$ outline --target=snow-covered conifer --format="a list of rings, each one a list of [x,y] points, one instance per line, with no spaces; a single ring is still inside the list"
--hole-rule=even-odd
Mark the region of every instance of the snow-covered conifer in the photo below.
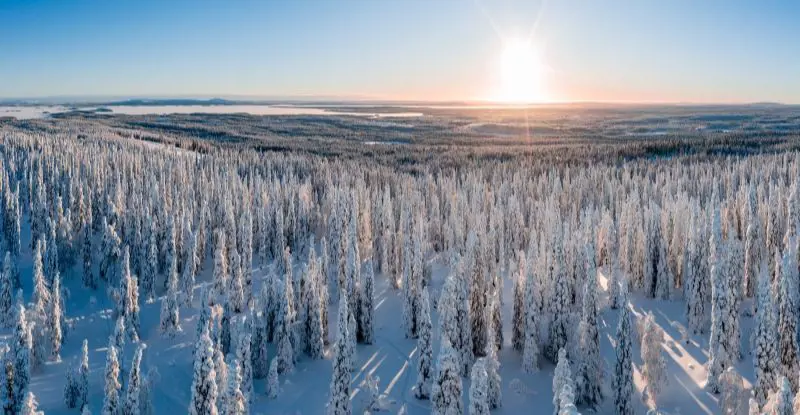
[[[496,336],[496,331],[493,326],[494,322],[493,319],[489,319],[489,325],[487,329],[487,334],[488,338],[486,343],[485,362],[485,368],[487,372],[487,376],[488,382],[487,387],[489,409],[496,409],[502,406],[502,396],[500,372],[500,365],[497,354],[498,350]],[[497,309],[499,301],[497,297],[497,291],[495,290],[489,300],[489,306],[486,311]]]
[[[278,370],[277,369],[278,365],[277,358],[272,358],[269,368],[267,387],[267,394],[270,399],[275,399],[278,397],[280,390],[278,374]]]
[[[141,290],[147,302],[152,303],[155,298],[155,282],[159,271],[158,264],[158,252],[156,224],[152,217],[147,216],[149,224],[148,228],[145,253],[146,255],[142,262],[142,272],[140,276],[141,282]]]
[[[517,272],[512,274],[514,278],[513,303],[512,332],[512,346],[515,350],[524,351],[525,337],[526,318],[525,309],[525,297],[527,281],[526,274],[527,265],[524,253],[518,252],[519,262]]]
[[[191,396],[191,400],[188,409],[189,415],[217,415],[217,395],[218,393],[215,367],[215,363],[213,358],[214,352],[211,340],[207,329],[200,338],[200,344],[197,346],[194,364],[194,372]]]
[[[782,376],[779,381],[779,389],[774,393],[769,406],[769,415],[793,415],[793,407],[792,409],[793,399],[791,385],[789,380],[784,376]]]
[[[613,408],[616,414],[623,415],[631,415],[634,413],[633,392],[633,376],[631,318],[625,293],[623,299],[616,335],[617,344],[615,348],[616,354],[612,387],[612,393],[614,400]],[[623,285],[623,293],[626,291]]]
[[[463,414],[462,389],[462,385],[461,372],[458,353],[450,344],[448,338],[443,338],[441,344],[434,380],[432,387],[431,402],[432,406],[431,415],[439,415]]]
[[[244,415],[248,413],[248,406],[247,399],[241,389],[242,381],[241,367],[239,359],[234,359],[229,366],[229,371],[228,382],[226,390],[226,409],[222,412],[226,415]]]
[[[14,308],[12,274],[12,258],[10,252],[6,251],[3,263],[3,269],[1,274],[0,272],[0,327],[7,328],[13,327],[14,323]]]
[[[431,382],[433,374],[432,359],[432,328],[430,312],[430,301],[427,287],[424,287],[422,293],[419,306],[417,319],[418,323],[417,354],[417,380],[414,389],[416,399],[429,399],[431,391]]]
[[[526,281],[524,284],[524,332],[524,341],[522,371],[526,373],[533,373],[539,370],[539,358],[540,354],[539,345],[539,320],[541,317],[537,303],[539,285],[537,279],[538,277],[531,268],[526,273]],[[528,265],[530,268],[533,264]]]
[[[731,342],[729,338],[731,325],[730,318],[730,286],[726,272],[728,268],[726,246],[723,242],[720,221],[720,212],[718,206],[714,211],[712,222],[712,230],[709,244],[710,248],[709,267],[712,286],[712,319],[709,346],[710,357],[708,364],[708,378],[706,386],[712,393],[720,393],[720,388],[719,378],[727,367],[731,365]]]
[[[559,415],[561,412],[561,394],[564,388],[567,387],[572,388],[573,383],[569,360],[567,358],[566,350],[562,348],[558,353],[558,362],[555,369],[553,380],[553,398],[552,398],[554,409],[554,415]]]
[[[728,367],[721,377],[721,393],[720,406],[723,414],[742,415],[747,412],[747,401],[746,399],[747,393],[744,387],[742,377],[736,371],[734,367]]]
[[[350,390],[352,359],[352,352],[350,349],[351,344],[347,338],[355,336],[348,332],[347,316],[349,315],[348,310],[347,293],[343,290],[340,298],[337,341],[334,346],[333,367],[327,410],[327,415],[348,415],[351,413],[350,396]]]
[[[469,415],[488,415],[490,412],[490,408],[488,402],[488,376],[486,371],[484,358],[478,358],[473,366],[471,375],[469,411]]]
[[[117,415],[122,408],[119,395],[121,387],[119,380],[120,372],[117,350],[113,345],[109,345],[107,353],[107,359],[105,369],[105,375],[104,380],[105,384],[104,391],[104,400],[102,412],[103,415]]]
[[[779,373],[786,377],[790,383],[797,381],[797,375],[800,371],[800,364],[798,357],[799,346],[797,333],[798,327],[798,308],[800,304],[798,300],[798,269],[796,257],[797,249],[796,243],[793,238],[787,245],[780,268],[781,272],[779,284],[778,328],[779,362],[780,369]]]
[[[324,344],[322,336],[322,318],[321,307],[323,307],[318,295],[318,285],[317,280],[322,277],[319,272],[319,266],[316,256],[314,246],[309,247],[309,257],[303,275],[303,281],[301,285],[302,299],[301,303],[302,317],[302,336],[306,354],[313,359],[319,359],[323,357],[324,349]]]
[[[227,291],[229,275],[227,250],[226,245],[226,237],[223,229],[218,229],[215,234],[214,266],[213,271],[213,293],[212,298],[215,304],[222,302]]]
[[[658,398],[661,392],[667,383],[666,362],[661,350],[664,338],[663,331],[656,322],[652,312],[649,312],[645,318],[642,330],[641,349],[641,356],[643,363],[641,371],[646,384],[645,391],[647,398],[653,402],[654,407],[657,407]]]
[[[360,320],[360,324],[362,336],[362,340],[364,344],[372,344],[374,341],[374,276],[372,261],[367,261],[363,284],[359,298],[359,302],[360,312],[358,313]],[[417,305],[417,311],[419,312],[419,305]],[[420,330],[417,326],[417,332]],[[416,325],[419,325],[418,320]]]
[[[572,330],[569,315],[571,299],[569,280],[565,266],[563,250],[561,239],[558,232],[554,236],[552,257],[551,259],[553,271],[553,278],[552,297],[549,303],[549,310],[550,320],[548,341],[545,353],[552,362],[557,362],[558,358],[558,351],[562,348],[567,347],[568,333]]]
[[[175,258],[173,255],[172,260],[172,265],[168,267],[169,279],[167,293],[162,299],[159,330],[162,335],[170,338],[182,331],[180,324],[180,318],[178,284]]]
[[[248,411],[253,398],[253,374],[252,361],[251,344],[252,336],[250,332],[240,326],[239,335],[239,341],[236,350],[236,359],[240,368],[238,376],[242,377],[238,381],[240,390],[245,399],[245,407]],[[231,377],[236,376],[229,372],[228,377],[229,383]],[[230,409],[231,401],[225,402]],[[227,399],[230,399],[230,395],[228,395]]]
[[[142,382],[141,367],[141,363],[143,351],[143,347],[141,344],[136,350],[131,365],[127,384],[126,385],[126,393],[124,405],[121,412],[126,415],[140,415],[140,399]]]
[[[754,339],[753,352],[753,362],[755,369],[755,381],[753,387],[754,398],[759,405],[766,403],[770,392],[777,387],[777,379],[780,373],[778,369],[778,346],[775,341],[778,337],[773,300],[770,285],[770,279],[766,262],[762,262],[757,292],[758,311],[756,315],[756,323],[753,334]]]
[[[25,397],[20,413],[20,415],[44,415],[44,412],[38,410],[38,401],[35,396],[32,392],[28,391]]]
[[[197,233],[191,231],[191,227],[184,228],[184,250],[181,280],[182,302],[185,307],[191,307],[193,301],[193,297],[196,271],[198,259],[197,254]]]
[[[293,340],[295,335],[294,312],[292,307],[293,295],[291,289],[291,282],[286,280],[283,284],[284,290],[284,295],[281,300],[280,309],[276,320],[276,333],[275,335],[277,346],[278,369],[281,374],[291,373],[294,369],[294,355],[295,357],[294,347],[295,341]]]
[[[578,329],[578,364],[576,374],[576,386],[575,393],[577,402],[582,403],[590,407],[595,407],[604,399],[602,386],[604,377],[602,359],[600,355],[600,337],[598,328],[597,309],[597,286],[595,269],[587,267],[587,279],[584,289],[581,320]],[[587,248],[586,262],[590,263],[594,261],[593,256]],[[607,255],[611,254],[610,250]]]

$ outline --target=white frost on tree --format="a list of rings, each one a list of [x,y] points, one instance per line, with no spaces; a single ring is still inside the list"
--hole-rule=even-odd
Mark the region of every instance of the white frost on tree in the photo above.
[[[431,396],[432,415],[454,415],[463,414],[462,389],[462,383],[458,352],[450,345],[449,339],[442,339]]]
[[[667,384],[666,362],[661,349],[664,338],[663,330],[656,322],[652,312],[649,312],[645,318],[642,330],[641,349],[642,366],[641,371],[646,386],[642,396],[652,401],[653,407],[657,407],[658,399],[663,389]]]

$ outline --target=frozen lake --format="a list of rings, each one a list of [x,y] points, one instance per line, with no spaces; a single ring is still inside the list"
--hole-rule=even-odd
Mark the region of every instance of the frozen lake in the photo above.
[[[323,115],[356,116],[378,118],[403,117],[420,117],[424,115],[420,112],[400,112],[386,113],[364,112],[341,112],[329,109],[306,107],[255,105],[163,105],[159,106],[108,106],[103,108],[110,110],[112,114],[142,115],[155,114],[189,114],[193,113],[224,114],[244,113],[255,115]],[[42,118],[55,113],[70,111],[70,107],[56,106],[0,106],[0,117],[8,116],[20,119]],[[77,110],[95,110],[96,107],[79,108]]]

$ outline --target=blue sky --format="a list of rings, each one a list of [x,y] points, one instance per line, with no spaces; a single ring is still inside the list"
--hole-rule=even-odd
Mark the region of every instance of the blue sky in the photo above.
[[[498,81],[498,62],[509,38],[531,38],[544,71],[540,76],[548,99],[562,101],[691,102],[740,102],[773,101],[800,104],[800,1],[645,0],[585,1],[573,0],[306,0],[214,1],[208,0],[120,1],[0,0],[0,97],[75,96],[179,96],[188,95],[213,96],[326,97],[429,100],[465,100],[490,98]]]

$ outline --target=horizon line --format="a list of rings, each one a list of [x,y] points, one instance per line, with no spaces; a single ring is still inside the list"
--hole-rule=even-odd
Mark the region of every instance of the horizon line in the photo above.
[[[0,97],[0,104],[8,105],[16,101],[23,105],[43,105],[28,103],[34,101],[47,101],[50,105],[67,104],[106,104],[128,100],[171,100],[180,99],[202,101],[218,100],[235,101],[252,101],[256,104],[264,105],[269,101],[278,102],[325,103],[332,102],[345,104],[350,103],[389,105],[416,104],[435,104],[488,105],[510,107],[524,107],[570,105],[614,105],[627,106],[631,105],[658,106],[748,106],[759,105],[796,106],[800,104],[776,101],[688,101],[582,100],[583,99],[524,102],[509,102],[485,98],[463,99],[418,99],[400,98],[396,99],[371,96],[348,95],[268,95],[246,94],[154,94],[150,95],[102,94],[81,95],[77,94],[12,97]]]

